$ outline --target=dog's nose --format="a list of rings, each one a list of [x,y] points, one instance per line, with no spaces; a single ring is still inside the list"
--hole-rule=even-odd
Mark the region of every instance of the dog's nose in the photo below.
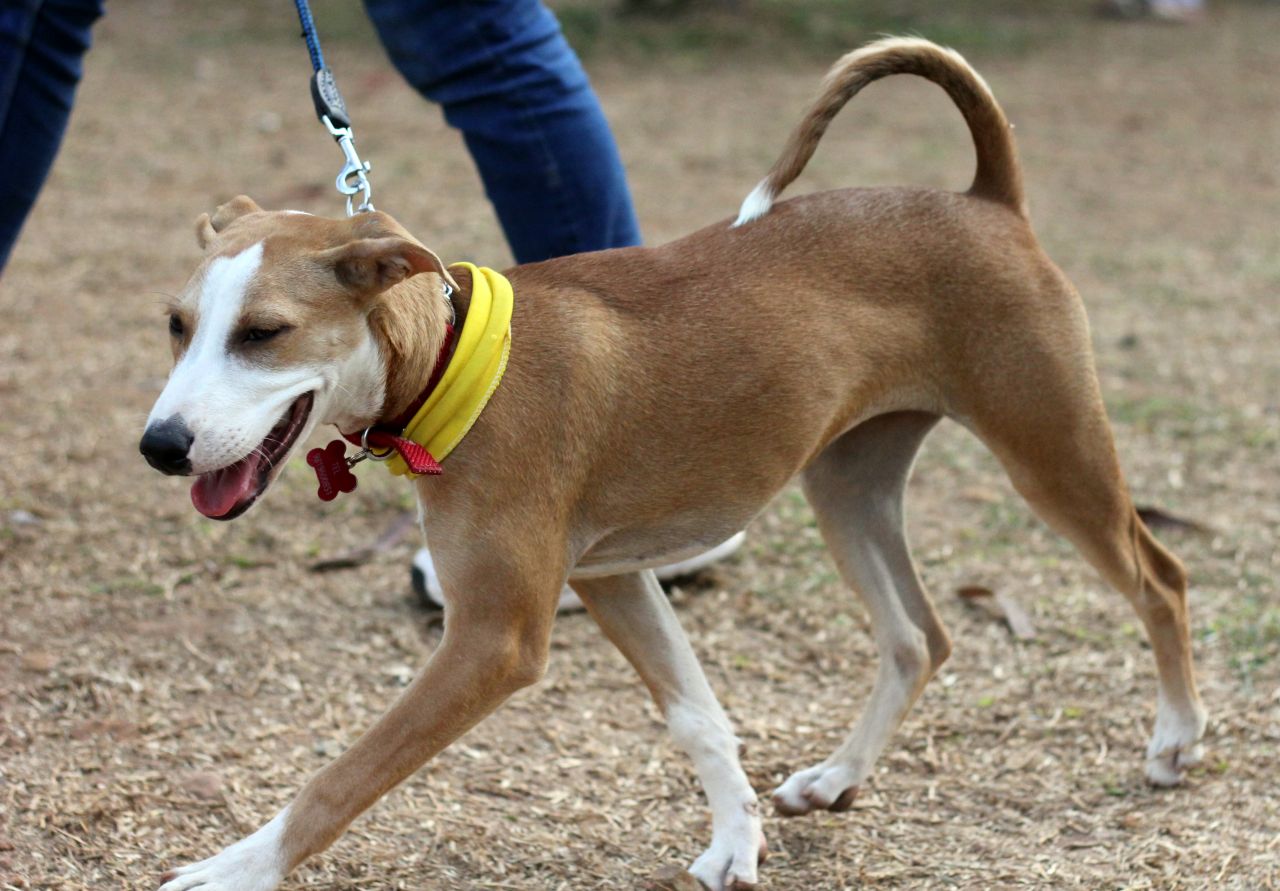
[[[187,455],[195,437],[188,429],[182,419],[176,415],[169,419],[149,425],[145,431],[140,443],[140,451],[150,465],[161,472],[171,475],[184,475],[191,472],[191,463]]]

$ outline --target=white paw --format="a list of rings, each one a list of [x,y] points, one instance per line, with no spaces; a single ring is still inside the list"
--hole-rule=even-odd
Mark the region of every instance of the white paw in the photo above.
[[[256,832],[212,857],[194,864],[171,870],[163,876],[160,891],[263,891],[272,891],[284,877],[285,865],[280,843],[287,809]]]
[[[1203,709],[1197,704],[1193,711],[1186,713],[1177,712],[1161,703],[1158,709],[1155,729],[1147,750],[1146,773],[1149,782],[1158,786],[1173,786],[1182,783],[1186,769],[1199,763],[1203,757],[1203,746],[1199,743],[1206,725],[1206,717]]]
[[[861,778],[855,769],[847,766],[822,764],[812,768],[796,772],[774,791],[772,798],[776,811],[785,816],[798,816],[820,808],[837,812],[849,809],[856,797]]]
[[[755,888],[758,881],[757,867],[767,857],[767,846],[757,808],[754,801],[730,827],[714,833],[711,845],[689,868],[689,873],[711,891],[744,891]]]

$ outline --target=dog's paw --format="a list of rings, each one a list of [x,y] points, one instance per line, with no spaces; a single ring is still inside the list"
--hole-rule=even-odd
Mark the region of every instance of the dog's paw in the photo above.
[[[1197,709],[1194,713],[1183,715],[1163,707],[1158,710],[1156,726],[1147,750],[1145,770],[1148,781],[1154,785],[1167,787],[1180,784],[1184,778],[1186,769],[1199,763],[1203,758],[1203,746],[1199,743],[1207,723],[1203,709]]]
[[[278,867],[247,862],[242,858],[226,859],[229,849],[220,854],[201,862],[172,870],[164,874],[160,891],[272,891],[284,877]]]
[[[273,891],[283,878],[283,872],[275,865],[253,863],[242,857],[228,858],[231,848],[214,857],[198,863],[168,871],[161,879],[164,883],[159,891]]]
[[[1146,777],[1151,784],[1163,787],[1169,787],[1181,784],[1185,777],[1186,769],[1200,763],[1203,757],[1203,745],[1195,744],[1187,748],[1174,748],[1166,750],[1155,757],[1148,757],[1145,767]]]
[[[753,803],[731,827],[714,833],[711,845],[689,868],[689,873],[710,891],[746,891],[757,887],[759,865],[765,861],[768,851],[759,816]]]
[[[786,816],[798,816],[822,809],[838,812],[848,810],[857,796],[860,779],[852,768],[836,765],[824,764],[795,773],[774,791],[772,800],[777,813]]]
[[[217,855],[200,862],[168,871],[161,877],[162,885],[159,891],[272,891],[283,879],[285,871],[280,842],[283,832],[284,812],[251,835],[225,849]]]

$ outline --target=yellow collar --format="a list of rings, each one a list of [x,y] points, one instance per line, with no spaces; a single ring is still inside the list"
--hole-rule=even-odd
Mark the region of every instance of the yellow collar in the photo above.
[[[509,358],[514,295],[510,282],[497,271],[467,263],[453,264],[470,272],[472,288],[468,311],[448,365],[431,394],[405,427],[401,435],[423,446],[438,461],[443,461],[470,430],[501,381]],[[394,475],[413,475],[400,454],[394,454],[385,464]]]

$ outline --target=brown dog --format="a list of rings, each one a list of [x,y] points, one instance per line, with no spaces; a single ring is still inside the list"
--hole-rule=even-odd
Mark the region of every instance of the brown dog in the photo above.
[[[1183,569],[1139,520],[1123,482],[1094,372],[1085,313],[1077,293],[1039,247],[1027,221],[1011,129],[985,84],[958,55],[921,40],[886,40],[842,58],[770,174],[750,196],[736,225],[721,222],[660,248],[612,250],[512,269],[515,303],[506,376],[439,476],[415,481],[448,603],[445,636],[419,677],[381,719],[263,828],[208,860],[168,873],[163,890],[267,891],[303,859],[327,847],[359,813],[544,671],[557,597],[568,576],[604,632],[636,667],[699,773],[713,812],[713,842],[689,870],[711,889],[752,887],[765,846],[756,798],[737,760],[738,743],[649,567],[707,548],[741,529],[798,473],[843,576],[867,604],[881,661],[865,711],[835,754],[782,783],[773,800],[784,815],[846,807],[926,682],[948,656],[949,642],[913,567],[903,534],[902,495],[919,443],[944,415],[968,427],[997,455],[1020,493],[1128,598],[1148,631],[1159,675],[1158,712],[1146,770],[1154,783],[1173,784],[1197,757],[1205,720],[1193,677]],[[240,514],[264,491],[295,443],[320,422],[353,433],[402,415],[432,376],[452,313],[464,321],[473,306],[474,271],[453,273],[383,213],[336,221],[267,211],[241,197],[197,223],[206,258],[171,311],[176,367],[149,423],[142,450],[161,470],[198,476],[192,495],[202,512],[225,519]],[[919,75],[942,85],[965,116],[977,147],[977,177],[965,194],[916,189],[843,190],[772,203],[804,166],[830,119],[866,83],[897,72]]]

